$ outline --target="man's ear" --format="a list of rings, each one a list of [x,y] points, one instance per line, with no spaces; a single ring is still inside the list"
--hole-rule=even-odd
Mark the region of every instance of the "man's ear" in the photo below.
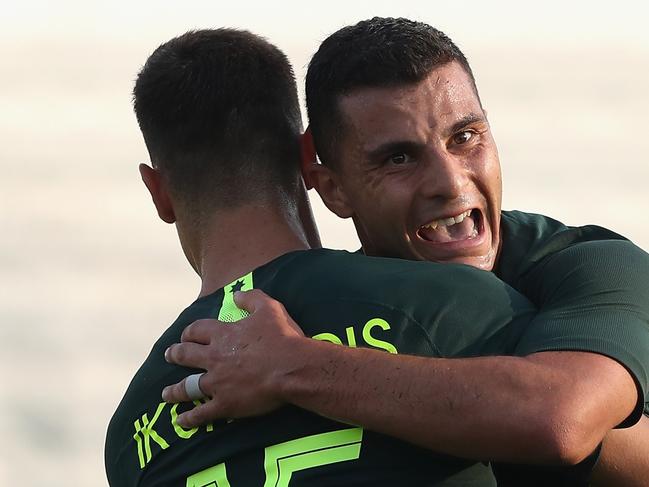
[[[320,196],[327,208],[341,218],[348,218],[354,215],[353,209],[349,203],[349,199],[340,183],[340,179],[339,174],[333,171],[327,166],[320,164],[312,164],[307,168],[309,180]]]
[[[311,130],[309,125],[300,139],[301,159],[301,172],[307,191],[314,187],[309,178],[310,176],[309,167],[317,164],[315,147]]]
[[[165,183],[159,171],[145,164],[139,164],[139,170],[141,177],[151,196],[159,216],[165,223],[174,223],[176,220],[174,209]]]
[[[315,145],[310,127],[309,125],[301,138],[301,170],[303,179],[307,189],[315,188],[326,206],[337,215],[342,218],[350,218],[354,213],[348,203],[345,193],[340,185],[337,174],[327,167],[317,163]]]

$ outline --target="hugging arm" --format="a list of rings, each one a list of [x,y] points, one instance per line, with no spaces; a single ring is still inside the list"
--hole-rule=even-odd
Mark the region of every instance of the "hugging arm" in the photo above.
[[[613,360],[597,354],[577,352],[545,352],[522,357],[480,357],[465,359],[441,359],[395,355],[374,350],[348,348],[299,336],[292,321],[281,305],[257,290],[237,296],[238,306],[254,311],[252,315],[233,326],[216,326],[208,320],[190,325],[183,337],[184,343],[172,346],[167,353],[168,361],[207,370],[200,387],[212,397],[211,401],[184,414],[177,421],[187,427],[215,417],[239,417],[247,414],[254,403],[254,414],[272,409],[279,403],[291,403],[325,416],[387,434],[439,452],[470,458],[544,464],[577,464],[593,451],[608,431],[627,417],[635,407],[637,396],[635,384],[626,369]],[[165,389],[164,399],[173,402],[185,400],[183,383]]]
[[[207,370],[200,387],[213,398],[205,405],[194,409],[181,418],[187,427],[214,417],[238,417],[248,415],[249,404],[266,404],[268,410],[280,403],[292,403],[332,418],[356,424],[441,452],[471,458],[535,464],[576,464],[591,453],[610,430],[624,422],[626,427],[638,420],[646,391],[649,353],[649,287],[642,284],[649,273],[648,255],[627,242],[607,241],[576,245],[547,259],[536,267],[538,288],[533,291],[547,303],[519,340],[515,357],[498,356],[455,359],[396,356],[368,349],[352,349],[308,339],[295,334],[295,325],[281,305],[256,291],[238,297],[238,304],[255,312],[236,326],[222,327],[207,323],[190,326],[179,345],[171,346],[169,361]],[[646,451],[649,436],[637,434],[634,428],[617,430],[607,438],[596,473],[602,476],[631,459],[623,449],[624,443],[639,451]],[[165,398],[172,401],[184,401],[182,382],[166,390]],[[630,467],[646,473],[647,466],[640,461]],[[580,346],[582,351],[560,351]],[[245,393],[246,401],[237,399]]]

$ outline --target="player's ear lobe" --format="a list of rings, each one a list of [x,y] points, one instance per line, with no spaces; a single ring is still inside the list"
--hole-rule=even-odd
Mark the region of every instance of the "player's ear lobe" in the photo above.
[[[165,223],[174,223],[176,220],[172,202],[162,177],[159,171],[145,164],[139,164],[139,170],[141,177],[151,196],[159,216]]]
[[[310,127],[309,125],[300,139],[301,159],[301,173],[307,190],[311,189],[314,187],[310,179],[310,167],[317,164],[315,147]]]
[[[352,217],[354,213],[343,187],[341,186],[338,174],[322,164],[314,164],[309,167],[309,179],[320,196],[327,208],[341,218],[347,218]]]

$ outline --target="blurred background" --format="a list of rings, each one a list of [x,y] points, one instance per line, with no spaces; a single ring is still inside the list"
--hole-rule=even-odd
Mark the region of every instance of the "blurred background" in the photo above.
[[[428,22],[449,34],[469,58],[499,146],[504,176],[504,208],[542,212],[571,224],[597,223],[616,230],[649,251],[648,193],[649,33],[646,1],[489,1],[435,2],[431,1],[225,2],[112,1],[64,1],[52,2],[4,2],[0,11],[0,365],[3,379],[0,391],[0,486],[104,486],[103,443],[107,424],[131,377],[159,335],[196,296],[200,285],[182,256],[173,227],[159,222],[139,177],[136,164],[149,160],[132,111],[130,94],[135,76],[149,54],[161,43],[190,29],[226,26],[245,28],[265,36],[289,54],[301,86],[308,60],[323,39],[338,28],[375,15],[404,16]],[[328,214],[315,194],[313,202],[325,246],[352,249],[359,247],[351,225]]]

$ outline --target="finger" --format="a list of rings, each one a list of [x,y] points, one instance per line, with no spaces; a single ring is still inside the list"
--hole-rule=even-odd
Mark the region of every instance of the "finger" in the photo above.
[[[200,369],[205,369],[208,362],[208,348],[206,345],[202,345],[191,342],[173,344],[167,348],[164,355],[167,362],[178,365]]]
[[[199,405],[188,411],[184,412],[177,417],[177,423],[185,429],[189,429],[207,424],[216,420],[224,417],[222,411],[220,411],[219,402],[216,400],[210,400],[205,403]]]
[[[235,303],[239,308],[247,311],[252,314],[263,306],[274,302],[274,300],[261,290],[257,289],[246,291],[238,291],[234,293],[233,298]]]
[[[181,338],[181,342],[193,342],[206,345],[210,343],[211,339],[211,334],[214,330],[214,327],[220,325],[219,321],[212,319],[201,319],[193,322],[184,329]]]
[[[241,325],[252,325],[260,320],[265,322],[274,324],[275,328],[289,328],[296,334],[300,336],[304,336],[304,332],[299,326],[288,314],[282,303],[272,298],[260,290],[256,289],[248,291],[234,293],[234,300],[237,306],[250,312],[251,316],[245,318],[238,323]]]
[[[171,385],[164,388],[162,392],[162,398],[165,402],[174,404],[177,403],[188,402],[192,400],[187,393],[185,385],[186,378],[179,382]],[[204,375],[199,378],[199,387],[203,391],[201,386],[201,382],[204,377]]]
[[[301,336],[305,336],[304,332],[298,324],[287,314],[287,321],[286,321],[288,325],[293,331],[296,335]]]

